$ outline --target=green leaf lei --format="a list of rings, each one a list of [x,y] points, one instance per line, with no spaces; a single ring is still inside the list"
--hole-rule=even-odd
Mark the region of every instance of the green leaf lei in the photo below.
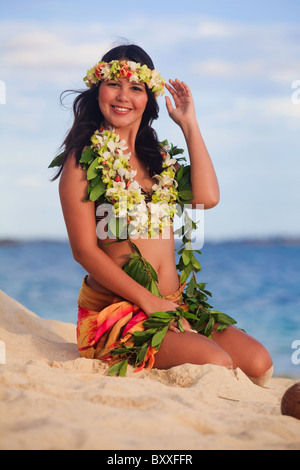
[[[143,324],[145,331],[137,331],[133,333],[133,345],[118,347],[111,350],[111,355],[118,355],[121,359],[109,369],[108,375],[126,376],[128,363],[140,369],[144,367],[145,359],[149,346],[159,349],[171,323],[177,324],[180,331],[184,332],[181,319],[186,318],[194,329],[200,334],[210,338],[214,327],[218,323],[216,330],[220,331],[224,330],[230,325],[236,324],[235,320],[226,314],[213,309],[207,299],[213,295],[206,289],[206,283],[197,282],[196,274],[201,270],[201,266],[195,254],[201,255],[201,251],[192,249],[191,242],[191,232],[197,228],[197,224],[192,221],[184,207],[185,204],[189,204],[193,197],[190,178],[190,165],[181,165],[174,178],[177,183],[177,202],[182,207],[184,215],[184,225],[175,232],[182,237],[182,244],[177,251],[180,257],[176,267],[180,273],[180,284],[186,283],[183,294],[183,301],[188,310],[178,307],[175,311],[159,312],[152,313]],[[121,267],[128,275],[155,295],[159,297],[163,297],[158,288],[158,277],[156,272],[149,262],[143,257],[140,251],[130,238],[128,238],[132,251],[127,262]],[[106,184],[102,182],[100,173],[95,171],[95,159],[91,147],[87,147],[83,152],[80,161],[87,170],[90,182],[87,196],[84,200],[95,200],[99,199],[105,201],[105,194]],[[171,145],[168,155],[178,161],[187,159],[179,156],[185,152],[175,146]],[[62,153],[52,161],[48,168],[61,165],[62,159]],[[168,147],[168,141],[164,141],[161,146]],[[119,238],[116,242],[124,242],[125,240]]]
[[[220,331],[224,330],[230,325],[236,324],[235,320],[226,314],[213,309],[207,301],[212,295],[206,288],[206,283],[197,282],[196,275],[202,268],[194,253],[202,254],[200,250],[193,250],[191,246],[191,231],[197,228],[197,224],[191,220],[183,206],[189,203],[193,196],[191,191],[190,172],[190,165],[180,166],[176,176],[178,196],[176,201],[183,207],[185,218],[185,224],[177,231],[182,237],[182,244],[177,251],[180,256],[177,266],[178,271],[181,272],[180,282],[186,284],[183,294],[184,305],[188,305],[188,312],[179,307],[174,311],[152,313],[144,323],[145,331],[133,333],[134,345],[129,347],[115,348],[110,354],[115,355],[120,355],[121,360],[109,369],[109,375],[126,376],[128,362],[137,368],[142,364],[149,346],[153,346],[158,350],[168,330],[171,323],[177,323],[179,330],[184,332],[181,322],[181,318],[186,318],[194,330],[210,338],[215,324],[218,323],[216,330]],[[123,270],[134,279],[157,296],[163,297],[157,287],[157,274],[152,266],[143,257],[135,244],[129,240],[133,250],[129,261],[123,266]],[[182,154],[183,150],[172,145],[169,153],[171,157]],[[167,141],[162,143],[166,145]],[[186,158],[177,158],[181,160]]]

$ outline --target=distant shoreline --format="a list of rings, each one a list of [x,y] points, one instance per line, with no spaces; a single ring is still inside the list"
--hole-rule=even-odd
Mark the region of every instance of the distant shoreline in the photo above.
[[[211,239],[205,240],[204,245],[210,245],[214,244],[221,245],[239,245],[254,245],[261,246],[268,245],[295,246],[300,245],[300,236],[296,237],[282,236],[267,236],[265,237],[253,237],[227,238],[217,240]],[[53,238],[54,239],[35,238],[27,239],[23,240],[14,238],[2,238],[0,241],[0,246],[13,246],[20,245],[37,243],[42,244],[49,244],[47,243],[56,244],[54,243],[60,244],[69,243],[67,238],[63,239],[59,239]],[[176,240],[176,242],[181,243],[180,240]]]

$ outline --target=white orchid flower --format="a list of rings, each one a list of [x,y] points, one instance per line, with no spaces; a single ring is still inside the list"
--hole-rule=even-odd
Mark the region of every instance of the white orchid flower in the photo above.
[[[117,148],[118,144],[112,140],[110,140],[107,142],[107,146],[111,153],[114,153],[116,148]]]
[[[107,151],[102,154],[104,155],[102,155],[105,160],[107,160],[110,155],[110,152]]]
[[[119,168],[117,171],[120,177],[123,178],[126,176],[127,178],[128,171],[124,168]]]
[[[109,197],[113,196],[119,192],[122,193],[125,189],[125,182],[122,181],[118,182],[113,181],[113,187],[106,190],[106,195]]]
[[[102,75],[104,80],[109,79],[110,77],[110,68],[109,64],[104,65],[101,69],[101,75]]]
[[[120,161],[120,159],[116,159],[113,164],[113,169],[115,170],[117,170],[122,167],[120,166],[122,165]]]
[[[137,69],[138,69],[142,66],[140,65],[142,64],[131,61],[127,61],[127,63],[132,72],[135,73]]]
[[[128,188],[129,191],[138,191],[140,189],[140,185],[135,181],[131,182],[131,183]]]
[[[164,166],[169,166],[174,165],[177,161],[176,159],[169,157],[171,156],[167,153],[164,159]]]
[[[154,176],[158,181],[158,186],[160,187],[168,185],[172,185],[174,180],[167,175],[154,175]]]

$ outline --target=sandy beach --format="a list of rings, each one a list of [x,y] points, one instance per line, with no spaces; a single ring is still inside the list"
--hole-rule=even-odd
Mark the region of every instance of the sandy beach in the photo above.
[[[186,364],[167,371],[153,370],[148,372],[134,373],[131,367],[126,378],[107,377],[107,366],[98,361],[81,358],[77,350],[75,325],[42,319],[0,290],[0,337],[2,348],[2,361],[6,364],[0,364],[0,448],[18,450],[74,450],[155,450],[268,449],[300,449],[300,420],[280,414],[280,403],[283,392],[297,381],[287,378],[273,377],[263,388],[253,384],[240,370],[230,371],[222,367],[210,365],[200,366]],[[5,347],[5,362],[3,353]]]

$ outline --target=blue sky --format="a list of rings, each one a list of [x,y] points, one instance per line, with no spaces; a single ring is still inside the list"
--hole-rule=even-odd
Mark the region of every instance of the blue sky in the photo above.
[[[299,146],[300,122],[300,1],[201,1],[127,2],[123,1],[99,2],[17,0],[13,2],[0,1],[0,91],[0,221],[0,238],[67,238],[58,197],[57,184],[49,181],[53,173],[47,169],[72,121],[70,112],[60,106],[59,97],[62,90],[82,88],[84,72],[100,59],[103,53],[124,38],[142,46],[152,57],[156,67],[166,79],[178,77],[188,83],[194,95],[199,125],[216,169],[221,189],[221,201],[217,207],[205,212],[205,240],[235,239],[241,237],[281,236],[300,236]],[[160,119],[154,124],[161,140],[167,139],[177,145],[186,147],[180,130],[168,117],[165,109],[164,98],[160,98]],[[3,92],[5,85],[5,105]]]

